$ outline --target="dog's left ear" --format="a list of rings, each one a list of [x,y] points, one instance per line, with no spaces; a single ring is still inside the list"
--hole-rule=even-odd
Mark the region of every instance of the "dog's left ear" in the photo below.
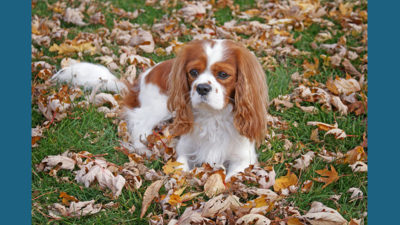
[[[266,81],[266,77],[262,67],[258,61],[254,54],[253,54],[245,48],[240,46],[238,49],[237,59],[238,57],[238,76],[235,91],[234,121],[234,125],[241,135],[245,136],[252,141],[256,141],[257,145],[261,144],[266,135],[267,125],[268,93],[268,87]]]

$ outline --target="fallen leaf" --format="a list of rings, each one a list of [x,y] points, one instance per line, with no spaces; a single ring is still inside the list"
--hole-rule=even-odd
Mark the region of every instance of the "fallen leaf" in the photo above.
[[[359,161],[358,161],[353,164],[349,165],[351,168],[353,172],[368,172],[368,167],[366,163]]]
[[[68,194],[64,192],[60,192],[60,193],[59,197],[62,198],[62,204],[68,206],[69,206],[71,201],[75,202],[79,202],[79,200],[73,196],[69,195]]]
[[[349,191],[348,189],[347,193],[351,193],[351,195],[350,199],[352,200],[357,198],[361,198],[363,197],[363,193],[359,188],[351,187],[353,188],[349,188]]]
[[[343,162],[349,164],[353,164],[357,162],[358,161],[365,161],[367,160],[367,156],[365,152],[364,153],[364,149],[362,146],[358,146],[353,149],[349,151],[345,154],[345,158],[344,158]]]
[[[328,168],[322,169],[324,170],[316,170],[315,172],[322,176],[322,177],[314,178],[312,179],[318,182],[321,182],[326,183],[322,186],[322,190],[323,189],[330,184],[337,181],[339,178],[338,174],[333,166],[331,164],[331,171],[328,170]]]
[[[271,222],[268,218],[262,215],[258,214],[248,214],[243,216],[236,221],[236,224],[241,225],[269,225]]]
[[[206,219],[204,215],[203,217],[199,211],[200,210],[193,210],[193,207],[189,207],[185,209],[184,213],[180,216],[179,220],[175,222],[176,221],[170,220],[172,221],[168,224],[182,224],[182,225],[198,223],[196,224],[207,224],[211,222],[211,220],[207,218]]]
[[[289,170],[288,170],[287,174],[278,178],[275,180],[275,184],[273,185],[275,193],[276,192],[278,192],[284,189],[288,188],[293,185],[296,185],[298,181],[298,179],[296,175]]]
[[[175,161],[169,160],[163,167],[163,172],[167,175],[174,173],[176,171],[182,171],[182,168],[177,168],[183,164],[177,161]]]
[[[357,116],[359,115],[366,114],[366,113],[368,109],[368,104],[367,102],[357,101],[349,105],[349,112],[354,112]]]
[[[347,115],[348,109],[348,107],[344,104],[343,103],[339,97],[337,96],[330,96],[332,97],[331,100],[331,104],[338,109],[338,110],[341,116],[342,115]]]
[[[300,158],[296,159],[294,164],[293,167],[300,170],[303,170],[309,166],[315,155],[315,153],[311,151],[310,151],[305,154],[300,156]]]
[[[88,24],[83,21],[83,15],[80,11],[79,8],[67,8],[64,15],[63,20],[68,23],[72,23],[77,25],[80,26],[84,26]]]
[[[226,188],[222,177],[220,173],[215,173],[208,177],[208,178],[204,186],[204,191],[207,196],[208,197],[210,198],[219,194],[223,192],[225,189]]]
[[[55,52],[57,51],[59,55],[76,53],[83,52],[89,52],[92,56],[96,51],[96,49],[92,43],[93,42],[88,41],[86,42],[82,42],[78,43],[78,42],[74,40],[70,41],[69,40],[59,45],[55,43],[49,48],[50,53],[51,52]]]
[[[310,125],[317,126],[319,130],[327,131],[327,133],[325,133],[325,136],[329,134],[330,134],[334,135],[336,139],[343,139],[347,137],[346,133],[342,130],[338,128],[338,124],[336,123],[333,125],[328,124],[320,122],[310,121],[306,123],[308,124],[306,125]]]
[[[329,91],[336,95],[345,94],[345,95],[349,95],[352,93],[360,91],[361,89],[360,85],[358,81],[354,79],[349,77],[345,79],[343,78],[336,77],[333,81],[330,77],[327,82],[327,87]]]
[[[60,169],[71,170],[73,170],[76,162],[72,159],[66,156],[62,155],[56,155],[54,156],[49,156],[45,157],[37,167],[38,171],[48,171],[52,169],[54,167],[58,165],[61,165]]]
[[[80,218],[81,216],[85,216],[95,214],[99,212],[102,208],[102,204],[94,204],[96,200],[89,200],[91,201],[75,202],[71,202],[71,203],[68,209],[64,206],[58,203],[54,203],[54,204],[49,206],[49,215],[54,218],[61,219],[61,216],[66,217],[75,217]]]
[[[319,139],[318,128],[317,128],[313,130],[312,131],[310,136],[310,140],[317,142],[317,143],[321,141]]]
[[[363,223],[362,224],[361,219],[352,219],[350,220],[348,225],[362,225]]]
[[[305,193],[309,192],[311,188],[313,185],[313,181],[311,180],[306,180],[303,184],[303,186],[301,188],[301,192]]]
[[[91,183],[95,181],[95,180],[99,183],[100,187],[106,187],[111,189],[113,196],[118,197],[121,193],[124,186],[126,182],[125,178],[120,175],[115,176],[107,167],[107,161],[100,159],[96,159],[82,166],[80,170],[76,172],[75,180],[79,183],[85,184],[85,187],[89,187]]]
[[[160,180],[158,180],[152,183],[146,190],[143,197],[142,206],[140,217],[142,219],[147,210],[154,198],[158,197],[158,193],[164,182],[164,179]]]
[[[208,217],[212,218],[214,217],[221,212],[225,211],[226,209],[230,209],[234,211],[241,207],[242,205],[240,202],[238,197],[234,195],[229,195],[226,197],[222,194],[219,195],[207,201],[204,205],[204,207],[201,214],[203,217]]]
[[[362,75],[351,63],[348,59],[344,59],[342,63],[342,64],[344,67],[346,72],[347,72],[352,75],[359,77],[363,76]]]
[[[329,31],[326,31],[318,33],[315,37],[315,41],[320,42],[324,42],[328,40],[332,39],[332,36],[330,32]]]
[[[325,133],[325,136],[329,134],[331,134],[335,136],[335,138],[341,140],[339,139],[343,139],[347,137],[346,133],[341,129],[337,128],[333,129],[332,129]]]
[[[298,218],[294,217],[295,218],[291,218],[287,220],[287,225],[304,225]]]
[[[313,225],[346,225],[347,221],[335,210],[326,206],[319,202],[313,201],[310,210],[304,215],[301,217],[305,219],[305,220]]]

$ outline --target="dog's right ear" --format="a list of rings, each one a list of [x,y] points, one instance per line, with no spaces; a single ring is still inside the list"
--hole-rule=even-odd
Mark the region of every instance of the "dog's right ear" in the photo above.
[[[188,45],[184,45],[180,50],[174,60],[169,78],[168,87],[168,98],[167,105],[170,112],[175,112],[175,117],[173,122],[171,126],[171,130],[174,135],[179,136],[183,134],[187,133],[191,131],[193,126],[193,114],[191,109],[190,98],[190,89],[185,68],[187,61],[187,56],[189,49]]]

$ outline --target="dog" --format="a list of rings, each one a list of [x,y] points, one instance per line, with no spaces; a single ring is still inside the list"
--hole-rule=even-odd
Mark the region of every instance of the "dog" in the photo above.
[[[141,142],[141,138],[151,134],[154,127],[162,121],[173,118],[170,130],[175,136],[180,136],[176,147],[177,159],[181,164],[182,171],[188,171],[194,167],[206,163],[227,168],[227,179],[236,174],[245,170],[249,165],[257,163],[256,147],[265,139],[267,126],[268,88],[264,71],[254,54],[238,43],[230,40],[194,40],[182,47],[175,58],[157,64],[141,74],[136,83],[128,86],[128,92],[124,98],[124,118],[127,122],[129,132],[135,149],[146,149],[145,145]]]

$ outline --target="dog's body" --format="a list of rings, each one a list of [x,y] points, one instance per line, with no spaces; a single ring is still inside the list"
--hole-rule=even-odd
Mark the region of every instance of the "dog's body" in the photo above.
[[[155,125],[170,118],[174,118],[171,128],[173,133],[180,136],[176,149],[178,155],[177,160],[183,164],[182,168],[186,171],[202,163],[208,163],[219,166],[228,166],[227,178],[242,171],[250,165],[256,163],[257,159],[255,150],[256,142],[261,142],[265,135],[266,129],[266,113],[268,97],[265,75],[255,56],[246,49],[231,41],[223,40],[210,40],[208,41],[194,41],[189,43],[183,48],[175,59],[168,60],[158,64],[144,72],[133,86],[129,87],[129,91],[125,98],[125,116],[135,149],[143,150],[147,149],[141,140],[151,133]]]

